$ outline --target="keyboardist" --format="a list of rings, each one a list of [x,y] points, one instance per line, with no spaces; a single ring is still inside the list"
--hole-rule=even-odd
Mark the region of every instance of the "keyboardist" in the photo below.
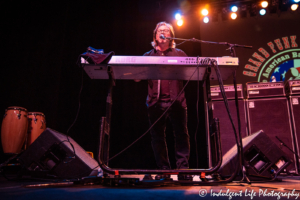
[[[170,169],[170,165],[165,135],[166,124],[166,120],[169,119],[172,125],[175,143],[175,154],[177,169],[185,169],[189,168],[190,146],[189,136],[187,126],[187,109],[186,100],[184,92],[179,94],[182,89],[183,87],[183,81],[175,80],[148,80],[148,94],[146,102],[148,110],[149,121],[151,126],[171,104],[175,98],[176,100],[168,111],[151,130],[151,142],[157,165],[159,169]],[[153,48],[152,50],[144,54],[144,56],[188,56],[182,50],[175,48],[175,40],[163,39],[165,37],[175,37],[173,28],[171,24],[164,22],[159,22],[153,32],[153,40],[152,44]],[[178,176],[178,180],[192,180],[192,175],[180,174]],[[156,180],[169,178],[171,176],[164,174],[155,176]],[[178,95],[180,96],[176,99]]]

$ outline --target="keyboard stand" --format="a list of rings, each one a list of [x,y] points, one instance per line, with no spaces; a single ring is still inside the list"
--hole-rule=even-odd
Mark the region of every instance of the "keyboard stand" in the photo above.
[[[109,174],[113,174],[119,177],[120,174],[161,174],[165,173],[178,174],[178,173],[185,174],[191,174],[195,175],[203,173],[210,174],[216,173],[222,163],[222,156],[220,140],[220,136],[219,123],[218,119],[213,119],[211,98],[210,91],[210,80],[217,80],[215,70],[211,68],[211,65],[200,65],[196,73],[192,76],[192,72],[196,70],[197,66],[174,66],[170,65],[164,66],[156,65],[146,66],[148,65],[140,66],[118,65],[104,65],[82,64],[82,66],[91,79],[108,79],[110,83],[107,99],[106,108],[106,117],[101,118],[99,145],[98,161],[103,171]],[[209,128],[209,135],[215,135],[217,146],[217,161],[216,165],[207,169],[185,169],[163,170],[135,169],[113,169],[108,166],[109,156],[109,141],[111,117],[112,97],[112,91],[115,84],[115,79],[126,79],[124,80],[143,79],[180,80],[188,80],[191,76],[191,80],[196,80],[200,77],[200,81],[204,81],[204,101],[208,101],[208,108]],[[237,66],[225,66],[223,67],[219,66],[222,75],[222,79],[225,80],[236,70]],[[220,181],[216,182],[210,182],[209,185],[220,184]],[[237,170],[231,177],[235,177],[238,171]],[[207,181],[204,185],[208,185]],[[226,181],[222,183],[226,183]]]

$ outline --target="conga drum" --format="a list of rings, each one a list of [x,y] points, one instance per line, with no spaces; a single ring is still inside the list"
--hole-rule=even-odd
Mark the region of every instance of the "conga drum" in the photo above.
[[[46,123],[45,116],[43,113],[39,112],[29,112],[28,115],[28,132],[27,143],[27,147],[33,143],[41,134],[46,128]]]
[[[21,107],[14,106],[10,107],[9,107],[5,110],[5,114],[2,123],[1,132],[1,136],[3,151],[5,153],[20,153],[22,147],[26,138],[27,131],[28,127],[28,120],[27,115],[28,113],[26,109]]]

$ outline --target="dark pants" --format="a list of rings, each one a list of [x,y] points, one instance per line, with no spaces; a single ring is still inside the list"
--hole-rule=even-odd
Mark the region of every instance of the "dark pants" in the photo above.
[[[169,118],[172,124],[174,136],[175,144],[175,153],[176,163],[177,169],[185,169],[190,167],[188,162],[190,154],[190,147],[189,136],[187,126],[187,107],[182,107],[180,103],[175,102],[165,115],[157,122],[151,130],[152,147],[153,149],[157,165],[161,169],[170,169],[170,165],[167,148],[165,131],[166,127],[166,119]],[[150,124],[150,126],[157,120],[168,107],[172,103],[157,103],[149,108],[148,109],[148,113]]]

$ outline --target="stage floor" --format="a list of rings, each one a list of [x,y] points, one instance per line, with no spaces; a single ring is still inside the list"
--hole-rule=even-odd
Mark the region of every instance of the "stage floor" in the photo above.
[[[281,181],[255,183],[247,184],[248,183],[234,182],[212,186],[207,185],[201,186],[195,184],[199,181],[199,176],[194,176],[194,181],[195,185],[180,185],[178,184],[176,175],[172,175],[173,181],[169,181],[165,183],[161,181],[142,182],[144,175],[128,175],[121,178],[135,178],[140,180],[139,184],[131,185],[133,184],[114,186],[106,186],[99,184],[85,183],[68,180],[61,181],[53,180],[42,180],[27,178],[16,179],[11,176],[15,180],[8,180],[2,176],[0,179],[0,200],[7,199],[11,200],[16,199],[64,199],[140,199],[144,200],[149,199],[153,200],[168,199],[230,199],[272,199],[276,200],[283,199],[300,199],[300,176],[279,176]]]

